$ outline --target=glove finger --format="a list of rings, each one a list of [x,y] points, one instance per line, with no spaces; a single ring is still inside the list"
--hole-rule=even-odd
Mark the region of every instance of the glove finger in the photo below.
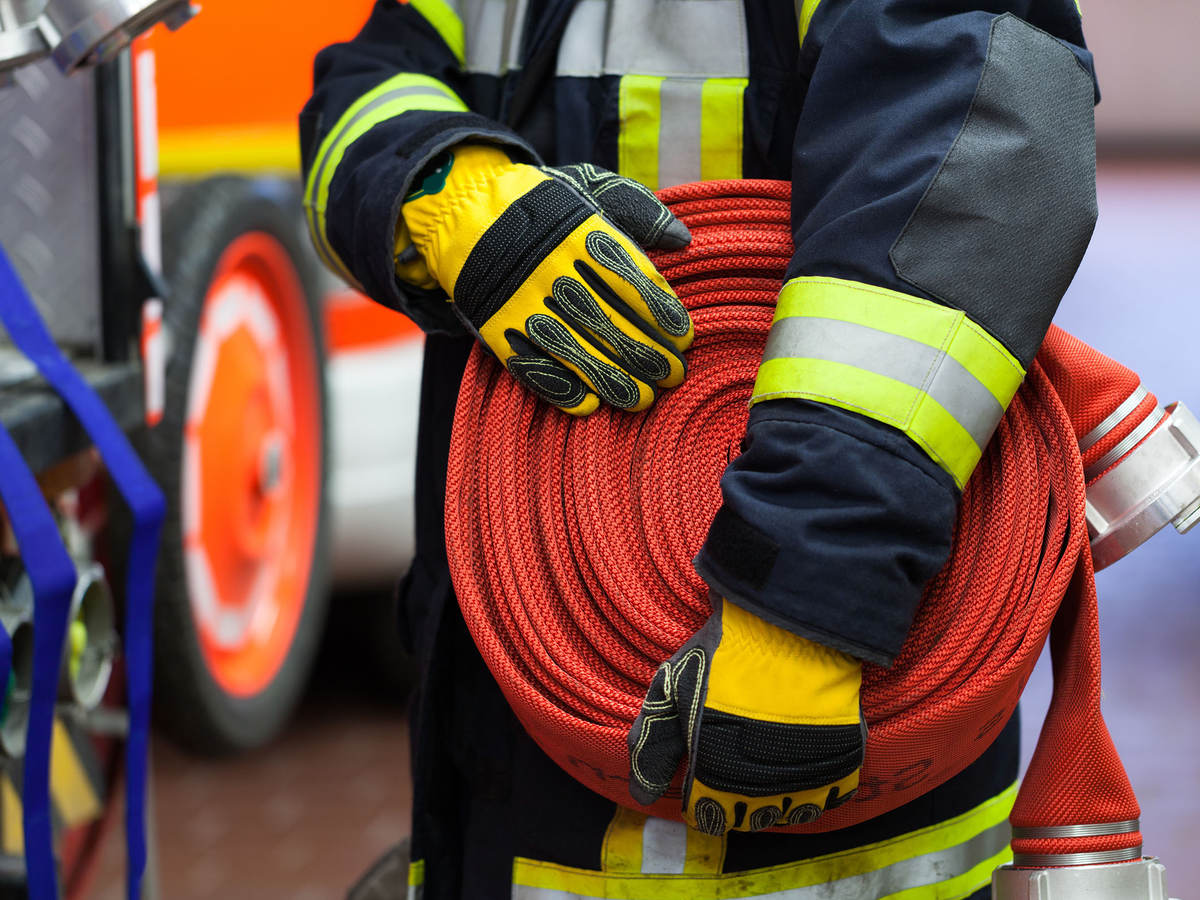
[[[579,280],[562,275],[554,281],[551,296],[545,304],[585,336],[593,336],[623,369],[635,377],[652,384],[669,380],[685,363],[672,346],[660,344],[660,339],[639,327],[623,302],[600,281],[604,303]],[[598,281],[593,270],[580,263],[582,273],[585,268]]]
[[[680,727],[680,716],[670,692],[670,663],[664,663],[655,674],[640,711],[632,726],[627,739],[630,761],[630,794],[641,805],[648,805],[659,799],[669,786],[686,751],[685,737]]]
[[[601,400],[616,408],[631,411],[640,411],[650,406],[656,395],[654,388],[620,368],[603,352],[565,322],[552,315],[540,313],[529,317],[525,324],[525,333],[533,344],[556,359],[578,375],[586,386],[597,394]]]
[[[643,322],[680,352],[690,346],[694,334],[692,322],[686,309],[644,253],[623,241],[614,233],[595,230],[586,235],[585,244],[588,255],[600,268],[599,274],[594,270],[587,278],[593,288],[592,280],[600,281],[616,293],[632,311],[636,320]],[[582,277],[586,275],[584,267],[577,267]],[[605,275],[602,279],[595,278],[596,274]]]
[[[591,198],[609,220],[645,248],[677,250],[687,246],[691,240],[690,232],[653,193],[648,187],[634,180],[590,164],[578,164],[548,170]]]
[[[515,355],[509,356],[504,363],[510,374],[527,389],[544,400],[573,415],[587,415],[599,408],[599,398],[589,390],[579,376],[561,363],[544,355],[520,333],[513,331],[507,335]]]

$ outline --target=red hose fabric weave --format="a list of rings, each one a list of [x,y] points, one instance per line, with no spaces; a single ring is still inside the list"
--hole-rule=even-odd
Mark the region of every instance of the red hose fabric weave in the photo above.
[[[455,589],[473,637],[518,717],[543,750],[584,785],[622,805],[638,808],[629,796],[626,737],[655,668],[681,645],[709,615],[707,589],[690,564],[720,503],[719,479],[745,433],[747,404],[792,246],[786,182],[740,181],[682,185],[659,193],[695,236],[686,251],[654,254],[655,263],[690,309],[697,330],[686,381],[642,416],[602,410],[584,419],[571,418],[536,400],[477,346],[468,363],[456,414],[447,487],[446,536]],[[1035,362],[964,493],[952,557],[926,591],[908,640],[891,669],[864,666],[863,705],[871,733],[857,798],[813,823],[780,830],[806,832],[834,830],[885,813],[942,783],[978,757],[1011,715],[1064,597],[1070,592],[1077,612],[1056,633],[1056,678],[1071,690],[1061,697],[1056,683],[1054,746],[1039,752],[1018,804],[1023,826],[1134,819],[1136,802],[1099,714],[1099,653],[1080,461],[1073,426],[1041,364]],[[678,782],[649,812],[668,818],[680,818]],[[1092,801],[1092,784],[1104,798],[1098,809]],[[1072,781],[1056,794],[1059,776]]]

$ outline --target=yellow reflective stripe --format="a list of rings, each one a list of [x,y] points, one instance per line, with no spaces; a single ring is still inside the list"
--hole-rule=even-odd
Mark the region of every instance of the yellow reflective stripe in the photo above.
[[[646,825],[650,818],[647,814],[617,806],[603,839],[601,855],[601,868],[604,873],[640,874],[646,869],[645,846]],[[726,839],[702,833],[685,827],[681,862],[683,874],[720,874],[724,859]]]
[[[619,112],[618,165],[619,173],[635,180],[655,191],[658,187],[659,136],[661,119],[661,88],[665,77],[636,75],[624,75],[619,82]]]
[[[648,816],[618,805],[606,832],[602,847],[601,864],[603,872],[618,873],[640,873],[642,869],[643,841],[643,829]]]
[[[408,873],[408,886],[406,894],[406,900],[422,900],[423,894],[423,888],[425,880],[425,861],[423,859],[410,862]]]
[[[797,15],[799,30],[799,45],[802,46],[807,35],[811,22],[813,16],[821,0],[803,0],[797,4]]]
[[[643,900],[650,895],[659,900],[693,900],[695,896],[724,900],[752,897],[787,897],[787,892],[818,886],[822,897],[836,898],[856,896],[839,889],[839,883],[913,861],[923,856],[962,848],[990,830],[1005,825],[1018,789],[1015,783],[1004,792],[956,818],[900,836],[858,848],[798,862],[728,874],[724,876],[608,874],[519,857],[514,860],[514,897],[603,898],[610,900]],[[970,895],[962,887],[970,883],[984,884],[980,877],[1007,858],[1008,850],[995,851],[963,872],[938,881],[934,877],[925,885],[892,893],[892,898],[936,898],[947,900]],[[936,863],[931,868],[945,871]]]
[[[449,111],[466,111],[467,105],[447,86],[434,78],[418,74],[404,73],[390,78],[355,101],[328,133],[319,148],[308,176],[305,192],[305,203],[308,224],[315,248],[325,265],[352,285],[357,285],[347,266],[337,255],[328,241],[325,214],[330,186],[345,153],[352,144],[378,124],[412,110]]]
[[[409,0],[411,6],[431,24],[454,54],[460,65],[465,64],[465,43],[463,22],[453,8],[444,0]]]
[[[967,431],[938,403],[919,390],[901,382],[852,366],[825,360],[780,358],[766,361],[760,367],[754,390],[754,402],[783,397],[808,399],[832,405],[878,419],[901,430],[917,443],[943,468],[952,475],[961,489],[983,453]]]
[[[23,830],[23,810],[21,798],[9,776],[5,774],[0,776],[0,850],[6,856],[20,856],[24,855]]]
[[[60,719],[56,719],[53,725],[50,774],[50,786],[54,807],[61,819],[63,826],[69,828],[98,818],[103,810],[97,788],[90,779],[72,741],[71,736]]]
[[[1024,369],[999,342],[960,311],[896,291],[834,278],[803,277],[790,280],[780,293],[772,331],[754,389],[752,403],[783,396],[812,399],[871,416],[899,428],[922,447],[963,486],[976,465],[991,433],[1024,378]],[[838,339],[822,341],[825,333]]]
[[[701,97],[701,115],[700,180],[740,179],[742,172],[743,140],[743,95],[749,80],[742,78],[709,78],[704,81]]]
[[[697,874],[718,875],[722,872],[727,844],[727,835],[718,837],[689,828],[686,833],[687,841],[684,869],[684,874]]]

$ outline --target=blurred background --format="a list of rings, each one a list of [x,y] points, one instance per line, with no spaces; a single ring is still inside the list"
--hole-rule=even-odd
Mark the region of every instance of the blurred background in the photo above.
[[[166,898],[336,898],[382,852],[407,834],[410,802],[406,705],[413,675],[394,635],[394,587],[412,555],[412,485],[422,338],[411,323],[348,290],[317,266],[302,219],[296,115],[310,93],[312,58],[323,45],[352,37],[370,9],[368,0],[206,0],[202,13],[176,33],[160,27],[86,89],[132,92],[138,214],[150,234],[140,250],[172,287],[171,303],[140,322],[148,373],[149,458],[172,503],[161,568],[156,732],[152,743],[155,877]],[[1100,217],[1093,242],[1055,321],[1136,372],[1161,403],[1182,400],[1200,413],[1199,294],[1190,265],[1200,238],[1200,55],[1194,51],[1200,8],[1193,0],[1151,0],[1128,4],[1084,2],[1085,33],[1098,62],[1102,101],[1097,111]],[[1164,859],[1173,895],[1186,896],[1200,880],[1200,856],[1191,851],[1200,817],[1200,537],[1165,531],[1099,575],[1106,718],[1141,802],[1146,852]],[[73,879],[73,897],[123,897],[124,866],[119,809],[110,809],[86,834],[100,849]],[[0,139],[28,149],[49,63],[18,72],[15,91],[0,92],[0,117],[22,124]],[[1043,658],[1023,702],[1023,737],[1027,761],[1050,695],[1049,661]],[[4,207],[0,235],[27,283],[38,277],[39,251]],[[55,334],[116,366],[124,365],[110,338]],[[0,795],[0,851],[15,853],[8,802]],[[71,196],[105,207],[105,185],[81,184]],[[5,385],[21,376],[0,346],[0,413]],[[103,280],[99,257],[80,269],[79,280]],[[141,374],[132,365],[116,383],[136,392]],[[44,122],[36,128],[50,144],[73,136],[51,134]],[[76,129],[94,128],[84,103]],[[17,8],[0,0],[0,24]]]
[[[336,897],[382,850],[406,834],[409,795],[403,681],[363,667],[353,621],[364,594],[333,597],[335,617],[313,679],[296,716],[271,746],[222,761],[197,758],[162,736],[154,742],[160,876],[169,897]],[[1084,8],[1086,35],[1096,58],[1103,99],[1097,111],[1100,219],[1091,247],[1059,313],[1058,324],[1136,371],[1163,404],[1179,398],[1200,411],[1200,356],[1196,352],[1200,298],[1191,266],[1200,240],[1200,58],[1192,43],[1200,28],[1200,6],[1189,0],[1149,0],[1141,4],[1089,3]],[[1142,804],[1146,852],[1164,859],[1173,895],[1186,896],[1200,880],[1200,859],[1192,850],[1200,819],[1200,630],[1200,544],[1168,529],[1099,576],[1105,690],[1104,713]],[[182,49],[161,44],[160,80],[186,73],[192,96],[237,97],[225,134],[188,132],[197,111],[161,106],[163,170],[202,174],[222,152],[197,137],[234,145],[257,138],[265,156],[272,136],[266,128],[256,134],[260,98],[236,72],[241,54],[264,52],[230,34],[219,58],[169,63]],[[288,58],[270,57],[272,87],[281,106],[298,109],[307,96],[308,60],[319,44],[351,36],[369,3],[345,2],[318,10],[318,28],[298,8],[287,22],[273,21],[272,28]],[[1044,657],[1027,690],[1022,712],[1025,761],[1031,753],[1050,694],[1049,660]],[[204,43],[201,32],[220,29],[232,0],[209,0],[202,16],[169,41]],[[120,896],[120,843],[111,840],[95,895],[106,900]]]

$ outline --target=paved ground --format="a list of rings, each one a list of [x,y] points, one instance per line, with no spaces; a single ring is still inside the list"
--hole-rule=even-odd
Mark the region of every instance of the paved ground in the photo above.
[[[353,677],[322,678],[322,688],[310,697],[287,736],[268,751],[220,764],[189,759],[161,740],[154,746],[163,898],[245,900],[335,898],[374,857],[408,830],[407,735],[402,709],[370,698]],[[1193,849],[1200,824],[1200,590],[1200,533],[1183,538],[1171,532],[1160,536],[1100,576],[1106,717],[1141,800],[1147,852],[1163,857],[1175,896],[1190,897],[1200,880],[1200,857]],[[1105,166],[1101,182],[1101,219],[1093,245],[1058,319],[1060,324],[1141,373],[1147,386],[1164,402],[1181,398],[1200,414],[1200,301],[1192,263],[1200,237],[1200,163],[1192,166]],[[1044,665],[1031,681],[1025,706],[1026,747],[1031,749],[1049,694],[1049,673]],[[120,898],[120,841],[110,842],[95,897]]]

